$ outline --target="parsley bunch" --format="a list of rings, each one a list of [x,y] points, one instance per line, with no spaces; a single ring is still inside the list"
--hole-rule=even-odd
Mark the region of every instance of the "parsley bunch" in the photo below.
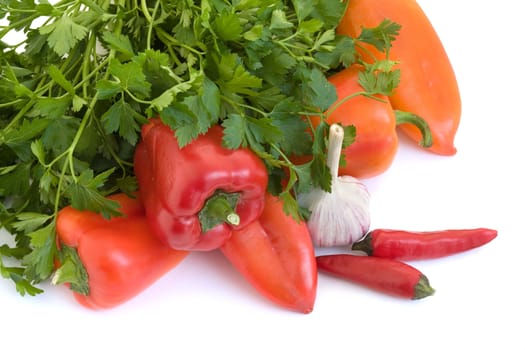
[[[182,147],[217,123],[225,127],[224,147],[249,147],[266,163],[270,179],[270,191],[284,198],[286,211],[297,218],[307,215],[297,204],[295,195],[316,185],[329,190],[330,176],[325,164],[326,124],[309,133],[308,115],[321,115],[337,99],[335,89],[326,79],[329,73],[361,60],[355,48],[361,40],[387,49],[400,27],[386,20],[378,28],[364,29],[359,39],[336,35],[335,29],[345,9],[345,3],[338,0],[61,0],[52,4],[44,0],[0,0],[0,174],[0,225],[13,235],[15,245],[0,245],[0,275],[14,281],[20,294],[34,295],[43,291],[36,285],[51,276],[57,255],[55,221],[58,211],[67,205],[100,213],[107,217],[119,215],[118,206],[104,197],[115,192],[133,193],[136,189],[132,163],[134,148],[140,137],[141,126],[151,117],[158,116],[172,128]],[[362,81],[369,94],[390,93],[398,78],[396,71],[369,64]],[[294,155],[312,155],[312,161],[296,166],[289,158]],[[16,31],[21,40],[8,43],[4,38]]]

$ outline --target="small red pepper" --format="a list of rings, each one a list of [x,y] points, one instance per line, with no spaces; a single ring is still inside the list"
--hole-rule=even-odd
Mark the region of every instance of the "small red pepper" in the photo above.
[[[148,226],[141,202],[124,194],[117,194],[107,198],[117,201],[121,206],[120,210],[123,216],[107,219],[93,212],[77,210],[69,206],[62,209],[58,214],[56,225],[57,237],[59,248],[64,249],[68,247],[75,250],[87,274],[87,288],[86,293],[74,292],[74,297],[81,305],[93,309],[106,309],[115,307],[131,299],[150,286],[162,276],[176,266],[187,256],[188,252],[174,250],[166,246],[154,236]]]
[[[222,146],[223,132],[221,126],[214,126],[184,147],[180,147],[172,129],[156,118],[142,127],[142,141],[137,146],[134,161],[135,172],[146,211],[146,215],[153,231],[161,240],[174,249],[208,251],[219,247],[231,236],[232,230],[243,228],[259,216],[264,206],[264,197],[268,181],[267,169],[261,159],[248,149],[228,149]]]
[[[317,267],[315,261],[314,250],[306,223],[296,221],[283,211],[283,202],[276,197],[267,193],[264,210],[258,220],[240,230],[236,230],[231,237],[221,248],[222,252],[232,264],[260,293],[271,301],[286,308],[303,313],[310,313],[313,309],[316,296],[317,282]]]
[[[433,294],[434,290],[430,285],[427,277],[414,267],[398,260],[387,259],[369,256],[363,256],[347,254],[336,254],[320,256],[316,257],[318,269],[340,278],[353,282],[384,293],[404,298],[413,299],[421,299]]]
[[[446,256],[462,252],[479,247],[493,240],[497,235],[497,231],[492,229],[484,228],[468,229],[442,230],[420,232],[412,231],[385,229],[376,229],[370,232],[361,240],[353,244],[352,249],[363,251],[372,256],[405,260],[411,260],[437,258]]]

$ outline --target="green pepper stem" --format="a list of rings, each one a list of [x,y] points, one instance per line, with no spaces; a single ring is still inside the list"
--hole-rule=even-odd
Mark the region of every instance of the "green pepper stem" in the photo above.
[[[396,125],[405,124],[411,124],[417,127],[421,133],[422,137],[420,144],[423,147],[427,148],[432,146],[433,142],[432,134],[429,126],[427,122],[421,117],[413,113],[397,110],[395,110]]]
[[[240,221],[238,214],[234,210],[224,195],[218,195],[210,198],[207,203],[208,211],[207,210],[208,216],[213,217],[222,221],[227,222],[234,225],[238,225]]]
[[[217,225],[225,222],[235,226],[239,225],[240,221],[240,217],[235,211],[235,207],[238,200],[239,194],[235,193],[221,193],[219,192],[210,197],[206,202],[199,214],[199,218],[201,225],[202,231],[205,232]]]
[[[419,280],[414,289],[414,295],[412,299],[417,300],[417,299],[421,299],[434,294],[435,292],[434,288],[431,287],[428,279],[425,275],[421,275],[421,276]]]
[[[365,252],[368,255],[373,255],[371,232],[369,232],[360,240],[352,244],[352,250],[361,251]]]

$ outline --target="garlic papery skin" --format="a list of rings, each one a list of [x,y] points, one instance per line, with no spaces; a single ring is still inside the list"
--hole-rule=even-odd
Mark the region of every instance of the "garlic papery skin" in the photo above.
[[[317,188],[308,193],[302,194],[298,197],[298,204],[309,209],[311,213],[307,223],[311,235],[313,246],[328,247],[349,245],[363,238],[370,228],[370,194],[364,183],[351,176],[338,176],[338,171],[341,151],[344,135],[344,130],[339,124],[332,124],[330,128],[328,145],[327,162],[332,178],[331,193]]]

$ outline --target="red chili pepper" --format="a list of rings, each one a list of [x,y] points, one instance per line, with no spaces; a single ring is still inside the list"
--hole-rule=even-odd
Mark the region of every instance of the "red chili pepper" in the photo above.
[[[228,241],[222,246],[221,250],[234,267],[265,297],[277,304],[298,312],[307,313],[312,312],[316,296],[317,282],[317,269],[314,250],[306,223],[297,221],[283,212],[283,203],[278,198],[268,194],[266,198],[264,210],[258,220],[240,230],[236,230]]]
[[[93,212],[77,210],[69,206],[62,209],[58,215],[56,225],[58,244],[61,249],[68,247],[75,249],[87,274],[87,294],[74,292],[74,297],[80,304],[93,309],[105,309],[114,307],[128,301],[150,286],[162,276],[176,266],[187,256],[188,252],[175,250],[168,247],[155,237],[149,228],[141,202],[124,194],[117,194],[107,198],[120,202],[120,210],[124,216],[107,219]]]
[[[381,292],[400,297],[411,299],[420,299],[432,295],[435,291],[430,285],[427,277],[414,267],[400,261],[369,256],[362,256],[347,254],[321,255],[316,258],[319,271],[323,271],[335,276],[367,287]]]
[[[388,19],[400,25],[401,28],[388,54],[388,58],[399,63],[396,67],[400,69],[401,75],[400,83],[395,92],[390,98],[391,103],[394,109],[413,113],[419,116],[429,124],[433,139],[432,147],[425,148],[440,155],[452,155],[456,153],[454,140],[461,116],[461,99],[456,77],[446,51],[440,39],[427,16],[415,0],[350,0],[340,23],[337,29],[338,33],[356,37],[361,33],[362,27],[372,28],[378,26],[383,20]],[[370,61],[385,58],[385,53],[380,52],[371,45],[360,43],[366,50],[362,50],[365,59],[372,54]],[[399,128],[414,140],[421,140],[421,132],[413,124],[402,124]]]
[[[146,210],[146,215],[153,231],[168,245],[174,249],[191,250],[210,250],[220,247],[231,235],[232,230],[241,229],[256,219],[262,211],[268,178],[267,170],[261,159],[248,149],[227,149],[222,146],[222,127],[215,126],[184,147],[180,147],[172,129],[158,119],[154,119],[143,127],[142,140],[137,147],[134,159],[134,167],[140,191]]]
[[[370,232],[360,241],[353,244],[352,249],[363,251],[372,256],[405,260],[411,260],[437,258],[446,256],[462,252],[479,247],[493,240],[497,235],[497,231],[492,229],[484,228],[475,228],[473,229],[463,229],[428,231],[421,232],[386,229],[376,229]]]

